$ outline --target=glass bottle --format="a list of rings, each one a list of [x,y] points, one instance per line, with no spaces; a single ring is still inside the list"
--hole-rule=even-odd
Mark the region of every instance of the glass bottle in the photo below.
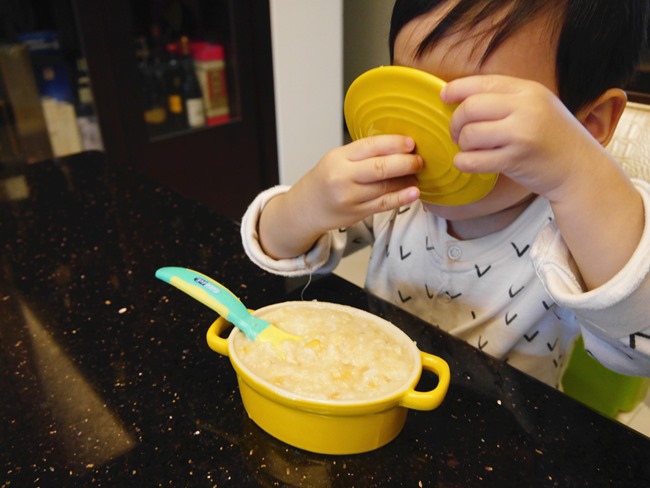
[[[167,66],[167,106],[169,118],[169,129],[178,131],[188,127],[187,118],[185,111],[185,103],[183,93],[183,69],[178,55],[179,47],[177,43],[168,43],[166,49],[168,57]]]
[[[183,69],[183,96],[185,104],[185,110],[189,127],[195,128],[205,126],[205,109],[201,90],[195,70],[194,63],[190,50],[190,43],[187,36],[181,36],[181,62]]]
[[[156,58],[152,57],[148,47],[146,39],[141,38],[136,41],[136,56],[138,60],[138,67],[141,93],[144,106],[144,119],[149,129],[150,135],[159,135],[165,131],[165,126],[167,119],[167,114],[165,88],[163,70],[161,66],[155,64]]]

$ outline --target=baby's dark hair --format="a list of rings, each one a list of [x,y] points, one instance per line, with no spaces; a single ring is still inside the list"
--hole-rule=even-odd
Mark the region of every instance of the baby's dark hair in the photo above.
[[[559,39],[556,56],[556,73],[560,99],[574,113],[612,87],[623,88],[633,76],[646,35],[649,0],[455,0],[455,5],[444,19],[425,37],[415,55],[421,56],[439,40],[452,33],[469,30],[496,14],[502,14],[503,21],[495,24],[489,33],[491,39],[481,61],[485,61],[497,47],[515,32],[539,15],[549,15],[549,29],[559,29]],[[394,44],[398,33],[408,22],[444,4],[450,0],[396,0],[392,15],[389,41],[391,61],[394,54]]]

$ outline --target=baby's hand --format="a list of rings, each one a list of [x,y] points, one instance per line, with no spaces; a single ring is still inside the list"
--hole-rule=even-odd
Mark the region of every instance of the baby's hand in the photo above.
[[[314,168],[303,177],[291,190],[298,198],[293,200],[302,202],[311,222],[319,227],[323,231],[348,226],[378,212],[393,209],[415,201],[420,197],[415,174],[424,167],[421,157],[413,153],[415,143],[411,138],[397,135],[382,135],[362,139],[332,150],[325,155]]]
[[[452,118],[450,129],[452,137],[462,149],[453,162],[460,170],[468,172],[501,173],[537,194],[544,196],[552,201],[569,192],[573,178],[584,173],[589,157],[585,157],[598,143],[552,91],[537,82],[499,75],[480,75],[454,80],[447,85],[441,95],[444,101],[451,103],[461,103]]]
[[[414,142],[411,138],[397,135],[383,135],[366,138],[332,150],[321,159],[319,163],[286,192],[270,200],[261,214],[258,227],[260,245],[269,256],[278,259],[295,257],[307,252],[321,235],[330,230],[349,226],[375,213],[400,207],[416,200],[419,196],[415,175],[424,166],[421,157],[413,154]]]

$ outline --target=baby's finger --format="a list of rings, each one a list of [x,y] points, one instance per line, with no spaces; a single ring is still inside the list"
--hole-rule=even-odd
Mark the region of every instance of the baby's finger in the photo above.
[[[400,189],[396,191],[385,193],[371,202],[372,208],[372,213],[374,213],[396,209],[405,205],[407,205],[417,200],[420,195],[419,189],[415,186],[408,186],[408,187]]]
[[[453,114],[450,125],[450,134],[453,141],[459,143],[459,135],[465,128],[468,124],[485,121],[495,121],[504,119],[510,115],[513,109],[509,97],[498,94],[478,94],[469,97],[460,104]]]
[[[489,150],[480,150],[460,152],[455,155],[454,160],[454,164],[459,170],[469,173],[509,173],[509,162],[513,160],[512,156],[513,150],[507,147],[500,147],[500,148]]]
[[[356,196],[360,202],[369,202],[377,199],[387,194],[398,192],[409,187],[416,187],[418,183],[416,177],[411,175],[412,176],[406,176],[364,184],[357,187]]]
[[[481,150],[489,150],[505,146],[512,142],[511,132],[504,121],[481,121],[479,122],[471,122],[461,127],[457,136],[456,141],[462,152]]]
[[[364,215],[371,215],[376,213],[395,209],[413,202],[417,200],[420,196],[420,192],[416,185],[406,186],[402,186],[392,191],[384,191],[380,192],[374,197],[369,199],[357,205]]]
[[[359,161],[374,157],[393,154],[402,154],[411,153],[415,147],[415,143],[411,137],[399,135],[379,135],[360,139],[351,143],[346,146],[346,157],[352,161]]]
[[[354,178],[357,183],[365,184],[375,182],[380,182],[409,175],[413,175],[420,171],[423,167],[423,161],[420,155],[414,154],[394,154],[392,155],[378,156],[354,163],[355,167],[355,176]]]
[[[441,91],[441,99],[447,103],[457,104],[462,102],[472,95],[476,95],[482,93],[488,93],[505,94],[512,93],[515,88],[515,79],[511,77],[500,75],[475,75],[456,79],[446,84]]]

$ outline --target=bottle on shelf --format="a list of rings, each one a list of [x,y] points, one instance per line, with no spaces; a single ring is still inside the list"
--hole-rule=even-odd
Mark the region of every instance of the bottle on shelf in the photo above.
[[[183,93],[183,69],[180,62],[179,55],[179,47],[177,43],[168,43],[166,47],[168,58],[166,67],[167,77],[167,105],[169,121],[168,125],[170,130],[174,131],[186,129],[188,126]]]
[[[166,98],[163,67],[155,64],[147,43],[146,39],[140,37],[136,42],[136,55],[138,62],[138,69],[139,73],[141,94],[144,105],[144,119],[149,129],[151,135],[158,135],[164,133],[166,127],[167,117]]]
[[[206,121],[208,126],[217,125],[227,122],[230,118],[229,104],[226,80],[224,52],[223,45],[210,43],[203,42],[192,44],[192,50],[195,61],[195,68],[203,96],[206,116]]]
[[[204,102],[200,85],[195,70],[194,61],[191,55],[190,42],[187,36],[182,36],[180,41],[181,49],[181,61],[183,72],[183,96],[185,104],[185,110],[188,125],[192,128],[203,127],[206,123]]]
[[[77,60],[77,77],[78,97],[76,109],[77,119],[77,123],[81,139],[81,145],[84,150],[103,150],[103,144],[98,119],[95,112],[93,95],[88,72],[86,59],[82,57]]]

